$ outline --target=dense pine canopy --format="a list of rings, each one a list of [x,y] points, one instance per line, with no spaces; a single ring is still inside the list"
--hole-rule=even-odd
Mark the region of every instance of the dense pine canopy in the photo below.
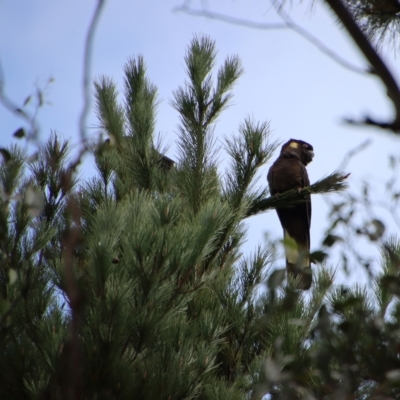
[[[255,185],[258,171],[269,160],[277,146],[266,122],[243,121],[234,137],[226,138],[225,151],[230,161],[226,172],[219,169],[216,162],[217,121],[232,98],[232,89],[243,70],[238,56],[227,57],[216,72],[216,44],[208,37],[195,37],[188,47],[185,59],[187,76],[184,84],[174,92],[172,106],[179,112],[177,161],[166,158],[155,134],[157,87],[148,79],[143,57],[130,58],[125,66],[124,99],[121,103],[116,85],[110,77],[100,77],[95,83],[96,108],[103,135],[91,147],[98,174],[92,179],[83,179],[75,165],[70,166],[69,143],[54,132],[35,157],[30,157],[18,146],[2,150],[0,173],[0,399],[195,399],[208,400],[259,399],[268,394],[271,399],[397,398],[400,394],[399,277],[400,243],[393,238],[382,249],[382,272],[366,287],[345,288],[335,285],[335,272],[320,263],[313,266],[315,279],[311,291],[305,294],[285,279],[285,271],[275,268],[283,263],[277,260],[274,243],[266,242],[246,258],[240,251],[246,237],[245,218],[303,198],[296,191],[271,199],[263,185]],[[307,193],[322,193],[345,189],[343,174],[335,173],[305,189]]]

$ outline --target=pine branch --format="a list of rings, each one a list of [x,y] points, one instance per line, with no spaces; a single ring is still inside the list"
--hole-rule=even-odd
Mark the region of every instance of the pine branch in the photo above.
[[[225,196],[233,207],[240,208],[244,198],[246,198],[246,202],[261,198],[265,196],[264,190],[261,194],[258,190],[254,190],[255,177],[259,168],[267,162],[277,148],[278,143],[270,139],[270,131],[268,122],[260,123],[254,123],[249,117],[239,126],[239,135],[232,136],[232,139],[226,139],[226,149],[231,158],[231,164],[230,169],[226,172]]]
[[[129,172],[129,176],[122,178],[126,182],[133,178],[134,185],[140,189],[151,190],[155,185],[155,177],[157,160],[153,150],[154,148],[153,144],[157,102],[157,87],[148,79],[146,71],[146,66],[142,55],[128,61],[125,66],[125,81],[126,115],[128,122],[127,127],[129,138],[124,138],[124,147],[120,149],[126,156],[126,163],[123,163],[123,169]],[[122,174],[118,177],[121,178]]]
[[[147,79],[146,66],[142,56],[138,56],[137,58],[129,59],[125,66],[125,86],[126,108],[126,114],[129,121],[129,130],[134,139],[140,147],[148,148],[151,144],[154,132],[155,122],[155,116],[157,105],[157,87]]]
[[[120,143],[125,134],[124,123],[125,125],[125,118],[124,111],[118,103],[118,91],[115,83],[112,79],[105,76],[103,76],[94,82],[94,90],[96,110],[100,123],[100,127],[105,130],[111,141],[112,142]]]
[[[274,208],[281,207],[289,207],[295,204],[307,201],[304,195],[307,194],[326,194],[346,190],[349,185],[345,181],[350,174],[345,174],[339,171],[333,173],[309,186],[304,188],[299,192],[295,189],[283,193],[278,196],[273,196],[256,201],[250,206],[246,218]]]
[[[179,161],[181,167],[178,171],[177,185],[188,199],[195,213],[199,211],[201,205],[216,194],[216,189],[219,185],[214,157],[215,153],[215,139],[213,133],[213,125],[221,113],[228,105],[232,95],[230,92],[233,86],[243,72],[239,58],[235,56],[227,58],[217,74],[217,82],[214,84],[212,74],[216,56],[215,43],[209,37],[199,37],[195,36],[187,50],[185,59],[189,81],[185,85],[174,92],[174,98],[171,104],[180,113],[180,124],[178,128],[179,139],[178,143]]]

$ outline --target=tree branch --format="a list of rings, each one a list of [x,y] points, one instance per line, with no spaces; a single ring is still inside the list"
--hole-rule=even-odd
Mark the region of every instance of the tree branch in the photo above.
[[[362,123],[378,126],[385,129],[390,129],[400,134],[400,89],[395,79],[381,58],[371,44],[365,35],[358,26],[350,13],[344,5],[341,0],[326,0],[326,1],[342,23],[358,47],[364,55],[370,64],[372,68],[371,72],[380,78],[387,90],[387,96],[391,99],[396,111],[396,116],[393,122],[390,123],[378,122],[367,116]],[[356,123],[355,121],[349,120],[346,122]]]
[[[304,188],[299,192],[295,189],[280,194],[256,201],[251,205],[246,216],[248,217],[279,207],[289,207],[299,203],[306,202],[305,194],[326,194],[346,190],[349,185],[345,181],[350,174],[345,174],[339,171],[333,173],[309,186]]]
[[[316,37],[293,21],[285,11],[284,13],[283,7],[277,6],[275,2],[271,1],[272,5],[274,6],[277,13],[282,19],[288,27],[297,33],[309,42],[316,47],[323,53],[345,68],[353,72],[360,74],[365,74],[372,72],[355,66],[350,63],[341,57],[330,49],[325,45]]]
[[[239,18],[232,17],[227,15],[206,10],[207,9],[197,10],[190,8],[188,5],[184,4],[182,6],[172,9],[176,12],[182,12],[191,16],[202,17],[216,20],[233,25],[241,26],[253,29],[265,30],[282,29],[290,29],[294,31],[333,60],[343,67],[355,73],[364,74],[368,73],[369,71],[357,67],[351,64],[328,48],[314,36],[291,20],[287,14],[282,11],[279,7],[275,9],[277,13],[285,23],[260,23]]]
[[[90,88],[90,78],[91,62],[93,45],[95,30],[99,21],[102,10],[105,4],[105,0],[98,0],[87,34],[85,44],[84,55],[83,78],[83,90],[84,104],[81,113],[79,121],[80,133],[82,142],[85,144],[86,140],[86,120],[90,109],[91,103],[92,94]]]
[[[287,29],[286,24],[278,23],[259,23],[252,21],[233,17],[223,14],[209,11],[205,9],[200,10],[196,10],[190,7],[185,4],[179,7],[175,7],[173,10],[175,12],[181,12],[192,16],[201,17],[217,20],[223,22],[234,25],[244,26],[253,29],[268,30],[279,29]]]

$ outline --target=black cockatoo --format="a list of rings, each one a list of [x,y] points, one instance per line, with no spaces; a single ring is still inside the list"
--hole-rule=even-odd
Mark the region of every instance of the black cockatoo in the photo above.
[[[311,200],[310,195],[304,195],[307,201],[287,208],[277,208],[276,210],[284,232],[284,239],[295,241],[291,246],[288,242],[285,246],[287,271],[294,276],[299,278],[298,289],[308,290],[311,286],[312,280],[312,274],[309,255],[310,249]],[[309,144],[301,140],[291,139],[283,145],[279,156],[270,169],[267,176],[271,195],[276,195],[292,189],[300,189],[310,185],[308,174],[305,166],[310,163],[314,156],[313,147]]]

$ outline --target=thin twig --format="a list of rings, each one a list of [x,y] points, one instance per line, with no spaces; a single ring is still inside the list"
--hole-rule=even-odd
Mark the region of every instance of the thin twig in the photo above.
[[[356,155],[361,152],[365,149],[372,143],[372,139],[368,139],[366,140],[347,152],[343,158],[338,168],[338,170],[342,170],[346,169],[347,166],[350,161],[350,159],[354,157]]]
[[[88,149],[88,145],[86,131],[86,122],[91,106],[91,94],[90,75],[91,57],[95,30],[100,18],[101,12],[105,4],[105,0],[98,0],[98,2],[89,27],[85,43],[85,48],[83,80],[83,89],[84,103],[79,120],[79,124],[81,140],[81,148],[76,158],[69,166],[69,170],[72,174],[81,162],[82,158]]]
[[[244,26],[253,29],[266,30],[283,29],[287,29],[286,24],[278,23],[259,23],[249,20],[232,17],[224,14],[208,11],[206,9],[198,10],[193,9],[185,4],[179,7],[176,7],[172,10],[175,12],[181,12],[191,16],[202,17],[208,18],[234,25]]]
[[[0,103],[7,109],[14,114],[19,118],[21,118],[27,122],[30,128],[30,131],[28,135],[28,138],[36,140],[37,138],[37,133],[39,132],[39,128],[36,120],[37,110],[35,110],[35,114],[31,115],[25,110],[20,107],[9,98],[5,92],[5,79],[1,61],[0,62]]]
[[[306,30],[299,25],[295,23],[283,9],[283,8],[276,5],[274,1],[271,1],[272,5],[274,6],[277,13],[282,19],[289,28],[293,30],[305,39],[316,47],[323,53],[345,68],[353,72],[360,74],[367,74],[372,72],[365,69],[357,67],[353,65],[330,49],[316,37]]]
[[[95,31],[99,21],[102,10],[105,4],[105,0],[98,0],[92,19],[90,23],[85,42],[84,56],[83,79],[83,91],[84,103],[79,120],[80,134],[82,142],[86,147],[86,122],[88,114],[90,110],[91,102],[91,96],[92,98],[90,87],[91,77],[90,77],[92,54],[94,37]]]
[[[353,72],[361,74],[367,74],[369,71],[357,67],[353,65],[328,48],[320,41],[317,38],[295,23],[280,9],[275,10],[285,23],[260,23],[244,19],[232,17],[227,15],[206,10],[207,9],[196,10],[183,3],[183,6],[173,8],[173,12],[181,12],[191,16],[202,17],[216,20],[233,25],[241,26],[253,29],[263,30],[286,29],[291,29],[297,33],[333,60],[343,67]]]

